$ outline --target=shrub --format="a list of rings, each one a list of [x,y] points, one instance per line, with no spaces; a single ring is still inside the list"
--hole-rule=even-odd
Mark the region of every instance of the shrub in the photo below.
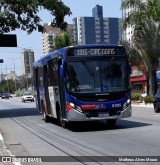
[[[140,100],[141,96],[141,93],[139,92],[132,92],[131,95],[131,99],[132,101],[136,101]]]
[[[154,97],[150,95],[149,95],[145,97],[144,96],[144,100],[145,104],[149,103],[153,103],[154,101]]]

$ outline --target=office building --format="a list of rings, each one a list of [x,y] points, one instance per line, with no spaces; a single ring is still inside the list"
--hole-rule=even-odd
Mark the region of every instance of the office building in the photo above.
[[[74,39],[76,43],[81,44],[93,44],[97,43],[102,44],[118,44],[118,43],[121,39],[121,19],[119,18],[103,17],[103,7],[98,5],[96,5],[96,7],[92,9],[92,17],[77,17],[73,19],[74,25],[73,27],[74,31]]]
[[[22,74],[33,74],[33,67],[32,66],[34,61],[35,61],[34,57],[34,53],[33,50],[29,49],[23,49],[21,53],[21,58],[22,70]]]

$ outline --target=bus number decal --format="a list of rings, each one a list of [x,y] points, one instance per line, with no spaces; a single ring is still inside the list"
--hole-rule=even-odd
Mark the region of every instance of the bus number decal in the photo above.
[[[112,108],[116,108],[121,107],[121,106],[120,102],[119,104],[112,104]]]

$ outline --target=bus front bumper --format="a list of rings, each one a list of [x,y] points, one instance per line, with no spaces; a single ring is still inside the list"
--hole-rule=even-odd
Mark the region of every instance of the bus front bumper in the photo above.
[[[124,118],[131,117],[132,111],[131,106],[130,104],[127,108],[122,111],[118,111],[116,115],[109,115],[109,113],[103,113],[102,115],[99,113],[98,113],[95,115],[90,115],[90,116],[86,113],[78,112],[80,111],[72,110],[68,111],[67,116],[67,121],[89,121],[100,120],[111,119]],[[94,114],[94,111],[91,111],[93,112],[89,112],[92,114]]]

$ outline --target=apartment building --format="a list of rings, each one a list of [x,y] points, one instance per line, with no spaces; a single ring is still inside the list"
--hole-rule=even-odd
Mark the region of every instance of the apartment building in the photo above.
[[[96,7],[92,9],[92,17],[77,17],[73,19],[74,24],[73,25],[73,33],[75,42],[79,44],[92,44],[96,43],[107,44],[118,44],[118,43],[121,39],[121,19],[119,18],[103,17],[103,7],[98,5],[96,5]]]
[[[45,30],[44,34],[43,32],[42,34],[42,38],[43,50],[43,55],[45,55],[52,51],[53,51],[53,50],[55,46],[54,38],[57,36],[59,36],[61,33],[61,29],[59,28],[54,27],[47,25],[49,24],[44,24]]]
[[[32,74],[33,72],[33,66],[32,68],[33,63],[35,60],[34,55],[34,51],[30,49],[23,49],[21,53],[21,60],[22,70],[22,74]]]
[[[124,41],[128,41],[128,42],[132,43],[133,39],[134,29],[134,25],[128,25],[126,29],[126,30],[123,31],[123,39]],[[135,10],[137,9],[135,8],[134,8],[131,6],[130,5],[127,9],[123,9],[122,12],[122,20],[123,20],[128,17],[130,13],[131,13]],[[143,2],[144,1],[145,3],[146,0],[140,0]],[[122,0],[123,3],[125,0]]]
[[[63,31],[59,28],[53,27],[47,24],[44,24],[45,30],[45,31],[42,35],[43,52],[43,55],[45,55],[54,50],[55,48],[55,40],[54,42],[55,37],[60,35],[62,32]],[[73,25],[72,24],[68,24],[67,29],[67,30],[71,30],[73,29]]]

